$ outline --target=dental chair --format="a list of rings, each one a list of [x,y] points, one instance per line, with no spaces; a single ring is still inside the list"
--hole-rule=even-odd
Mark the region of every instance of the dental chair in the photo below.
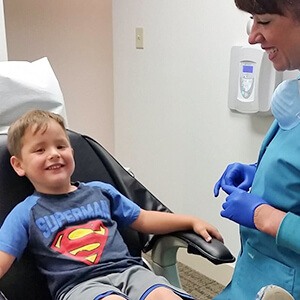
[[[10,164],[10,155],[7,149],[7,136],[6,131],[9,125],[20,115],[32,108],[44,109],[59,113],[66,119],[62,94],[58,83],[47,59],[42,59],[31,64],[26,63],[0,62],[0,93],[1,97],[0,116],[0,227],[9,212],[20,202],[33,192],[33,186],[26,177],[19,177],[14,171]],[[150,261],[145,261],[145,265],[151,269],[157,274],[164,276],[174,285],[180,287],[180,278],[177,271],[176,256],[178,248],[185,248],[188,253],[201,256],[216,264],[230,263],[236,260],[224,244],[215,239],[208,243],[199,236],[192,232],[176,232],[166,235],[154,235],[142,234],[130,229],[123,229],[121,233],[132,255],[141,257],[143,253],[149,253]],[[112,184],[124,195],[144,209],[162,211],[173,213],[149,191],[111,155],[95,140],[87,136],[68,130],[68,134],[73,148],[76,167],[71,181],[78,181],[87,182],[96,180]],[[0,289],[8,300],[51,300],[45,277],[38,271],[30,254],[26,250],[21,259],[14,262],[11,268],[0,281]],[[0,292],[0,300],[6,299]]]
[[[97,180],[112,184],[123,194],[143,208],[149,210],[172,212],[165,206],[130,173],[125,169],[98,143],[90,137],[68,130],[69,137],[74,151],[76,166],[72,180],[85,182]],[[180,279],[177,271],[176,256],[178,248],[183,247],[190,253],[202,256],[215,264],[230,263],[235,259],[224,244],[215,239],[208,243],[199,236],[192,232],[176,232],[167,235],[155,236],[138,233],[130,229],[126,229],[121,232],[124,239],[128,246],[131,253],[136,256],[141,256],[143,252],[151,252],[150,268],[156,273],[165,276],[173,285],[180,286]],[[10,270],[0,281],[0,289],[9,300],[22,300],[27,299],[34,300],[51,299],[45,279],[36,268],[32,258],[26,252],[21,259],[15,262]],[[13,207],[33,192],[33,187],[27,178],[18,176],[11,167],[9,160],[10,156],[6,147],[7,134],[0,134],[0,226],[6,216]]]

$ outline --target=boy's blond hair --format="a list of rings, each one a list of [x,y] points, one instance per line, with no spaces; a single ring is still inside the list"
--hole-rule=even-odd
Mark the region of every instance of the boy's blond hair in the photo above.
[[[57,114],[51,112],[40,110],[33,110],[28,112],[23,115],[13,123],[12,123],[8,131],[8,137],[7,146],[9,151],[12,156],[21,157],[21,152],[23,144],[22,145],[22,140],[24,136],[27,129],[34,126],[34,130],[33,134],[35,134],[41,130],[44,132],[47,130],[49,122],[52,120],[56,121],[62,128],[66,134],[67,139],[68,138],[63,117]]]

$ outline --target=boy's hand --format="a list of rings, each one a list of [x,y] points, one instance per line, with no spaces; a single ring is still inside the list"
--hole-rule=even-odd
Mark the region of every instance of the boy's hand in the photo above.
[[[217,228],[206,222],[202,220],[199,219],[194,221],[193,230],[198,234],[204,238],[206,242],[210,242],[212,238],[213,237],[217,239],[223,243],[223,238]]]

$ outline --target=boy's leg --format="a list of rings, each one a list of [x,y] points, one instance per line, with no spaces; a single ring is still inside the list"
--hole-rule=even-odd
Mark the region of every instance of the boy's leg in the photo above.
[[[120,275],[121,282],[126,282],[126,290],[122,292],[127,295],[129,299],[152,300],[161,300],[159,299],[167,300],[165,299],[176,300],[188,299],[190,300],[194,299],[193,297],[183,290],[172,285],[168,281],[165,277],[159,276],[155,274],[151,271],[141,266],[135,266],[128,269],[122,273]]]
[[[71,290],[59,297],[59,300],[98,299],[97,300],[137,299],[148,300],[158,300],[162,299],[165,300],[194,299],[194,298],[181,289],[174,287],[168,282],[166,278],[156,275],[151,271],[142,266],[134,266],[122,272],[110,274],[106,276],[94,278],[81,283],[72,288]],[[176,293],[181,296],[182,297],[176,296]]]
[[[57,299],[62,300],[76,300],[81,299],[88,300],[93,299],[102,300],[123,300],[128,299],[125,294],[120,291],[117,287],[113,286],[110,280],[110,275],[103,277],[99,277],[93,278],[78,284],[66,293],[62,295]]]
[[[293,296],[281,287],[273,285],[269,285],[262,288],[261,289],[258,293],[256,297],[256,300],[295,300]]]
[[[164,287],[159,287],[155,289],[144,299],[147,300],[166,300],[164,299],[173,300],[182,300],[182,298],[175,294],[171,289]]]

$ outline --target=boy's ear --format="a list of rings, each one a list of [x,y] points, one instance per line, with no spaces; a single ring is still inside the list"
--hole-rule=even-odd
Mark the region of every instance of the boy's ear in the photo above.
[[[25,171],[23,170],[21,160],[15,156],[11,156],[10,161],[11,164],[16,173],[20,176],[25,176]]]

